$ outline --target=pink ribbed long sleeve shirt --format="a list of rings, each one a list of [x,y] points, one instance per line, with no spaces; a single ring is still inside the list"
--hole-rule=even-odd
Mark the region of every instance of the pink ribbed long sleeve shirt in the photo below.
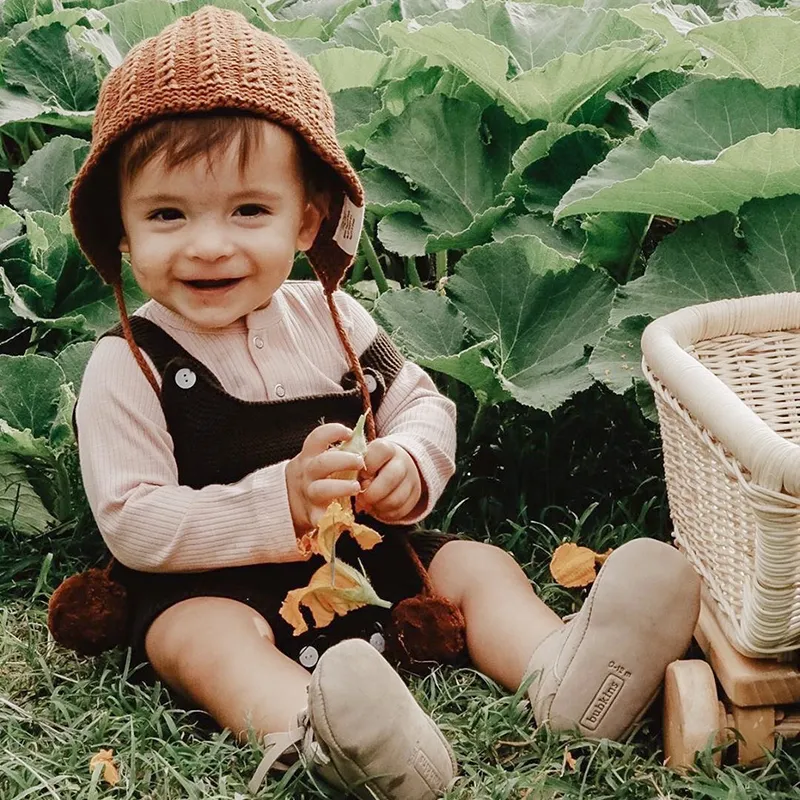
[[[258,469],[235,484],[214,484],[196,490],[180,484],[171,440],[160,403],[121,337],[107,337],[98,342],[86,367],[76,411],[81,469],[87,496],[102,536],[115,558],[131,568],[151,572],[182,572],[301,559],[291,517],[283,462]],[[267,305],[224,329],[204,330],[152,300],[135,312],[163,328],[167,333],[217,376],[227,393],[248,401],[295,398],[341,390],[340,379],[350,369],[319,284],[315,281],[287,281]],[[455,406],[438,392],[427,373],[407,361],[386,394],[376,417],[377,432],[406,449],[415,460],[427,491],[427,504],[404,522],[417,522],[429,513],[454,471]],[[354,299],[339,291],[335,298],[357,354],[367,349],[378,329],[374,320]]]

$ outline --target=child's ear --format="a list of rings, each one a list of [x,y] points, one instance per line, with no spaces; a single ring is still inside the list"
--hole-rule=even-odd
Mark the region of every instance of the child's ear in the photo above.
[[[310,249],[317,235],[321,224],[327,213],[328,202],[326,196],[318,195],[308,201],[302,215],[300,228],[298,234],[296,245],[296,250],[304,252]]]
[[[120,240],[118,248],[121,253],[126,254],[130,254],[130,249],[128,241],[127,236],[123,234]]]

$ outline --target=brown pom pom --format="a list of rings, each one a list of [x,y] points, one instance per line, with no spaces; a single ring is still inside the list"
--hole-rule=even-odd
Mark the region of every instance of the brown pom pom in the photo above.
[[[442,597],[424,593],[401,601],[392,610],[392,623],[389,631],[388,654],[400,667],[415,672],[422,672],[438,664],[453,663],[464,653],[466,646],[465,621],[460,611],[454,604]]]
[[[48,609],[48,627],[55,640],[61,645],[84,655],[95,655],[122,644],[125,640],[128,618],[127,592],[123,586],[110,578],[107,570],[94,568],[64,580],[50,598]]]

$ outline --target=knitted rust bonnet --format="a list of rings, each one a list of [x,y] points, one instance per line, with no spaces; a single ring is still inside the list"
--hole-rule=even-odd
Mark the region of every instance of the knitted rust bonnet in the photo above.
[[[316,239],[306,254],[323,287],[336,328],[361,391],[370,439],[375,437],[369,394],[361,366],[344,328],[333,296],[356,252],[363,221],[364,197],[360,181],[337,141],[332,103],[312,65],[292,52],[280,39],[252,26],[237,12],[207,6],[167,26],[160,34],[137,44],[103,82],[93,123],[91,149],[72,186],[70,212],[74,231],[82,250],[106,283],[113,285],[124,333],[135,359],[157,394],[160,389],[130,330],[121,285],[121,258],[119,243],[123,232],[117,196],[118,145],[134,130],[159,119],[176,115],[231,110],[251,113],[290,129],[330,168],[338,181]],[[48,621],[55,640],[82,653],[99,652],[118,643],[124,629],[124,589],[111,580],[108,567],[68,578],[51,597]],[[412,614],[402,636],[410,661],[426,660],[434,654],[426,646],[416,647],[413,641],[422,637],[438,650],[449,636],[437,628],[437,618],[459,621],[460,612],[446,601],[431,597],[430,582],[420,562],[412,555],[426,587],[425,599],[413,598]],[[462,626],[449,648],[461,649],[464,640]]]
[[[137,44],[103,82],[93,124],[91,150],[72,187],[70,211],[75,234],[86,256],[108,283],[114,283],[120,276],[121,258],[118,246],[122,231],[118,208],[109,203],[108,189],[116,184],[116,167],[112,146],[138,127],[170,115],[227,110],[250,112],[295,131],[318,157],[332,168],[341,182],[341,191],[307,256],[328,293],[337,288],[355,253],[363,217],[363,191],[359,180],[336,139],[333,107],[318,75],[308,62],[293,53],[282,40],[250,25],[239,13],[208,6],[167,26],[160,34]]]

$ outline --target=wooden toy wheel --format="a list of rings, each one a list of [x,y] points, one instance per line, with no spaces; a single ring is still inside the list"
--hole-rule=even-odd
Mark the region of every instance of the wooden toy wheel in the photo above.
[[[674,661],[666,670],[664,692],[664,743],[665,763],[671,768],[680,770],[692,766],[696,752],[711,744],[718,743],[721,732],[727,725],[727,718],[724,707],[718,700],[715,678],[710,666],[703,660]],[[714,756],[715,763],[719,764],[721,755],[718,751]]]

